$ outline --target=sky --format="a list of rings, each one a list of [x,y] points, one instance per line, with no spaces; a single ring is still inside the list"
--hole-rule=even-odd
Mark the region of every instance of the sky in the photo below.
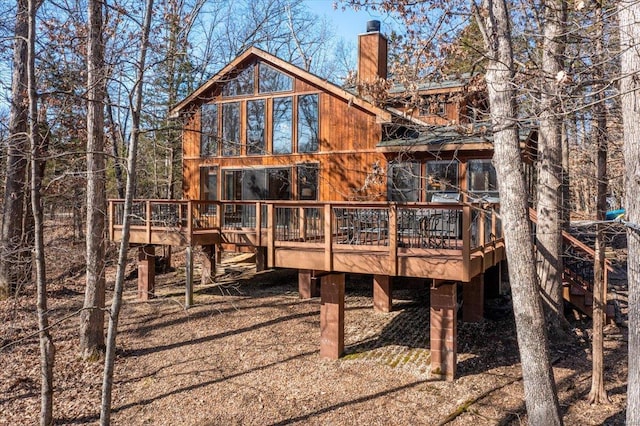
[[[382,21],[381,31],[389,35],[393,22],[391,18],[376,12],[372,12],[363,9],[356,11],[349,7],[342,10],[342,4],[338,1],[338,9],[333,8],[334,0],[304,0],[304,3],[308,6],[311,11],[321,17],[326,17],[329,22],[333,25],[336,35],[344,40],[347,44],[355,49],[357,45],[357,36],[362,33],[366,32],[366,22],[375,19]],[[6,97],[10,86],[10,73],[8,68],[9,64],[0,63],[0,79],[8,81],[0,83],[0,109],[7,109]]]
[[[357,35],[366,32],[366,22],[372,20],[378,20],[382,21],[381,32],[389,34],[389,18],[383,16],[376,12],[372,12],[364,10],[355,11],[348,7],[343,12],[339,3],[337,10],[333,8],[334,0],[304,0],[309,7],[312,12],[320,16],[326,16],[329,21],[333,23],[336,34],[341,37],[346,41],[356,43],[357,39]]]

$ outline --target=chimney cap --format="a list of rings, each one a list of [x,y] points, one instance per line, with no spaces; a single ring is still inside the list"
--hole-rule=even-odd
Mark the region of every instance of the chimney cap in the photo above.
[[[381,22],[378,20],[371,20],[366,22],[366,31],[367,33],[372,32],[380,32]]]

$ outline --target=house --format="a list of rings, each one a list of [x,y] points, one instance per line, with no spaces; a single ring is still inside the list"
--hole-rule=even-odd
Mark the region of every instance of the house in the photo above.
[[[378,86],[387,76],[387,41],[375,20],[359,38],[358,88],[348,91],[257,48],[248,49],[170,111],[183,125],[183,200],[137,200],[131,222],[131,242],[140,246],[139,296],[146,297],[153,289],[153,262],[156,244],[187,246],[186,305],[192,304],[193,246],[203,246],[203,280],[213,275],[220,248],[248,248],[256,252],[258,267],[298,268],[300,295],[307,298],[321,290],[321,357],[338,358],[344,351],[344,273],[373,274],[374,308],[383,312],[392,309],[393,277],[404,276],[430,283],[432,375],[451,379],[455,378],[458,288],[463,291],[463,320],[476,321],[482,318],[485,286],[500,286],[500,265],[506,258],[499,214],[496,174],[490,161],[493,153],[491,133],[480,123],[487,108],[483,91],[470,89],[468,77],[421,85],[410,95],[419,102],[409,102],[409,92],[403,87],[391,87],[383,101],[364,89]],[[122,201],[110,201],[110,239],[121,239],[124,213]],[[529,156],[535,148],[535,131],[522,131],[523,155]]]
[[[339,87],[257,48],[249,48],[171,110],[171,114],[183,120],[183,196],[187,199],[216,200],[304,200],[327,201],[354,200],[431,201],[433,194],[454,192],[497,197],[495,174],[491,165],[492,146],[490,137],[472,131],[470,125],[480,113],[477,108],[468,108],[470,97],[481,98],[483,94],[465,93],[466,81],[462,79],[434,83],[417,88],[419,96],[426,101],[410,112],[402,100],[403,87],[393,87],[389,92],[396,105],[382,107],[353,92]],[[365,83],[387,78],[387,40],[374,23],[370,31],[359,36],[358,80]]]

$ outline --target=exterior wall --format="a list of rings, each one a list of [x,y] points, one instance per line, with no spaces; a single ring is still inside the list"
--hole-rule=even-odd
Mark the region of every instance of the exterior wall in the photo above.
[[[285,94],[292,95],[307,93],[319,93],[318,108],[318,151],[314,153],[299,153],[276,155],[244,155],[229,157],[200,157],[200,105],[193,103],[191,112],[185,116],[183,138],[183,194],[186,199],[200,199],[200,168],[204,166],[218,166],[219,173],[218,184],[218,199],[222,199],[222,178],[220,172],[226,169],[237,169],[243,167],[294,167],[299,163],[308,162],[317,163],[319,167],[319,201],[333,200],[338,201],[355,199],[378,200],[383,199],[386,194],[386,183],[384,178],[379,179],[378,185],[366,185],[367,177],[377,164],[382,170],[386,170],[386,161],[384,155],[376,151],[376,146],[381,139],[382,128],[375,115],[330,94],[297,77],[294,82],[294,90]],[[241,137],[244,147],[245,141],[245,116],[241,113]],[[270,113],[267,108],[266,134],[271,133]],[[237,100],[268,97],[270,96],[239,96],[232,99]],[[202,97],[221,101],[220,95],[206,96]],[[292,195],[295,200],[296,189],[292,186]]]

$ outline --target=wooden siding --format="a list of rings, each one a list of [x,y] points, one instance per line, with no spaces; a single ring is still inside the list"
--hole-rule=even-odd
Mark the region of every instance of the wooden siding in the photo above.
[[[382,136],[382,128],[375,115],[359,107],[325,92],[319,92],[317,86],[296,77],[293,92],[276,94],[279,96],[294,96],[304,93],[318,93],[319,136],[318,153],[298,153],[279,155],[243,155],[232,157],[200,157],[200,105],[195,105],[184,121],[183,144],[183,196],[187,199],[200,199],[200,167],[217,165],[219,170],[249,167],[294,167],[300,163],[309,162],[318,164],[319,172],[319,200],[346,200],[357,199],[378,200],[386,197],[386,183],[383,179],[366,186],[367,178],[376,165],[386,170],[386,161],[384,155],[375,149]],[[271,134],[271,105],[269,102],[265,133]],[[244,112],[242,113],[241,138],[244,146],[245,133]],[[221,197],[222,175],[218,176],[218,196]],[[253,97],[243,97],[238,99],[267,98],[273,97],[261,95]],[[296,112],[294,107],[294,124]],[[291,194],[295,194],[294,187]]]

